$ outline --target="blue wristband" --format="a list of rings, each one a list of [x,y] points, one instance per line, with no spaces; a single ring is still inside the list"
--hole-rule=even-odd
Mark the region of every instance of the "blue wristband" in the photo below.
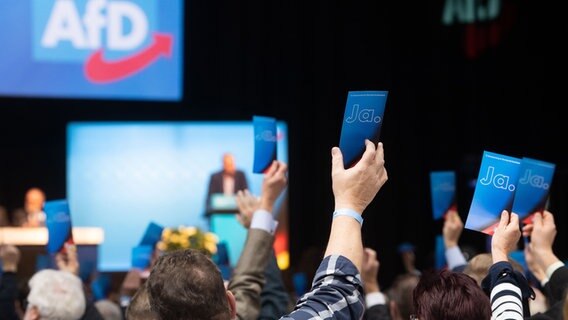
[[[353,218],[359,222],[362,227],[363,223],[363,219],[361,215],[357,212],[351,209],[345,209],[347,208],[343,209],[340,209],[336,210],[333,214],[333,218],[337,217],[338,216],[348,216]]]

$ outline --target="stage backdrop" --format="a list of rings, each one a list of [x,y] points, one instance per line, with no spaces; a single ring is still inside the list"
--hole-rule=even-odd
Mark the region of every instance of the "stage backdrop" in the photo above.
[[[261,189],[262,174],[252,174],[254,149],[253,122],[238,121],[234,122],[101,122],[69,123],[67,131],[67,192],[74,226],[103,227],[106,239],[99,249],[99,269],[103,271],[117,271],[130,269],[130,249],[138,244],[149,222],[155,222],[165,227],[182,225],[197,226],[209,231],[209,221],[204,217],[207,192],[210,175],[222,168],[222,154],[228,151],[234,155],[237,169],[244,171],[251,191],[258,195]],[[244,242],[245,230],[235,223],[235,227],[221,230],[219,236],[229,243],[229,252],[232,265],[236,263]],[[278,160],[287,161],[287,128],[285,123],[279,122]]]

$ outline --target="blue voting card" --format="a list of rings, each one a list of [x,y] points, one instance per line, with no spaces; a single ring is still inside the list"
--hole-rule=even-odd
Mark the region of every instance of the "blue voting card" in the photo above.
[[[549,189],[552,184],[555,168],[555,164],[525,157],[523,157],[521,161],[520,176],[517,185],[512,210],[519,215],[519,220],[529,223],[534,213],[543,212],[545,208],[549,193]]]
[[[438,270],[446,269],[447,265],[445,253],[445,247],[443,235],[437,235],[435,239],[435,250],[434,257],[435,269]]]
[[[432,208],[433,219],[436,220],[440,219],[452,208],[457,208],[456,197],[456,177],[454,171],[432,171],[430,174],[430,184]]]
[[[253,173],[264,173],[269,168],[273,161],[277,159],[277,132],[276,119],[271,117],[259,116],[253,116],[254,136],[254,154]]]
[[[388,91],[349,91],[346,104],[339,145],[339,147],[343,155],[345,168],[351,167],[356,164],[361,157],[365,150],[365,139],[368,139],[376,144],[379,140],[384,114]]]
[[[142,270],[147,268],[150,264],[154,247],[149,245],[140,245],[132,248],[131,255],[132,253],[132,268],[134,268]]]
[[[515,194],[517,182],[519,178],[520,172],[521,159],[486,151],[484,151],[472,201],[465,226],[468,229],[482,232],[486,234],[492,235],[495,227],[498,223],[503,210],[511,211]]]
[[[67,200],[63,199],[64,200],[58,200],[46,201],[44,205],[44,211],[46,215],[46,226],[48,230],[48,237],[47,250],[49,254],[57,253],[64,250],[64,245],[67,243],[73,243],[72,232],[72,225],[69,207]]]
[[[139,245],[141,246],[145,245],[153,247],[161,240],[162,234],[164,228],[154,222],[150,222],[148,225],[142,238]]]

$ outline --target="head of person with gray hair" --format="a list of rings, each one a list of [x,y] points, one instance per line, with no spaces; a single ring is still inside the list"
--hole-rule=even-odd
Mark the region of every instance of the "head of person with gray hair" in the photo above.
[[[65,271],[46,269],[34,274],[28,283],[30,291],[27,297],[28,305],[24,316],[24,320],[73,320],[80,319],[86,311],[86,301],[81,280],[77,276]]]

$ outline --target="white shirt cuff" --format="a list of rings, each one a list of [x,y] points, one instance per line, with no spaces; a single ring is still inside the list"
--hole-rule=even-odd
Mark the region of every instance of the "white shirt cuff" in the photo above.
[[[459,247],[460,246],[455,246],[449,248],[445,250],[445,255],[448,266],[448,269],[453,270],[455,267],[468,264]]]
[[[564,266],[564,263],[561,261],[557,261],[549,266],[548,268],[547,266],[546,272],[547,278],[550,279],[553,273],[558,269]]]
[[[386,303],[386,296],[381,292],[373,292],[365,295],[366,307],[369,308],[376,305],[385,305]]]
[[[273,235],[278,225],[277,221],[275,221],[271,213],[262,209],[260,209],[254,212],[250,227],[252,229],[260,229],[265,231]]]

